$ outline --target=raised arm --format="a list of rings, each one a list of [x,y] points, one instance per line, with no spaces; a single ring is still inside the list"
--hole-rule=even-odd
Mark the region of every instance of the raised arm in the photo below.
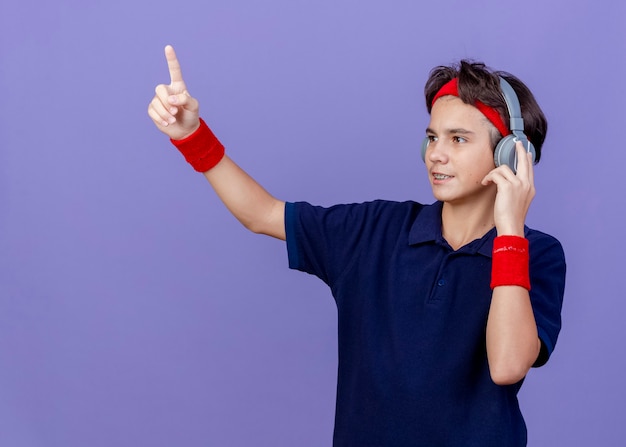
[[[541,345],[530,299],[529,290],[519,285],[497,285],[493,290],[491,305],[488,318],[486,338],[488,359],[491,375],[494,382],[501,385],[513,384],[523,379],[538,357]],[[483,181],[483,185],[492,182],[498,187],[494,212],[494,218],[498,236],[516,236],[524,239],[524,224],[527,212],[535,193],[533,167],[529,154],[525,153],[523,146],[518,142],[517,147],[518,168],[516,176],[507,166],[500,166],[489,173]]]
[[[247,228],[255,233],[264,234],[285,240],[284,213],[285,203],[275,198],[238,166],[225,154],[216,164],[206,171],[200,168],[204,175],[231,213]],[[161,84],[156,87],[154,97],[148,106],[148,113],[158,129],[176,142],[182,140],[198,145],[207,144],[205,138],[198,138],[198,134],[207,130],[201,128],[199,116],[199,102],[190,95],[184,82],[180,65],[173,48],[169,45],[164,48],[170,75],[170,85]],[[196,147],[194,151],[210,150],[210,148]]]

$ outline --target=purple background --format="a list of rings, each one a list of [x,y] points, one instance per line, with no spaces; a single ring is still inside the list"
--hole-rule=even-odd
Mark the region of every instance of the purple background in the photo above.
[[[219,202],[202,177],[191,170],[146,115],[155,84],[169,81],[162,48],[169,42],[176,47],[190,91],[201,101],[202,112],[235,160],[279,198],[324,204],[381,199],[433,201],[418,152],[427,119],[421,91],[431,67],[469,56],[518,75],[531,87],[549,118],[550,131],[536,177],[538,193],[527,222],[561,239],[568,261],[564,325],[556,352],[546,367],[531,371],[520,397],[529,428],[529,446],[622,446],[626,435],[623,343],[626,338],[624,287],[624,104],[626,100],[626,9],[624,1],[449,1],[445,2],[318,0],[109,1],[105,2],[5,0],[0,11],[0,343],[0,445],[13,447],[238,446],[325,446],[331,443],[336,371],[336,316],[331,294],[320,280],[288,269],[284,243],[246,232]]]

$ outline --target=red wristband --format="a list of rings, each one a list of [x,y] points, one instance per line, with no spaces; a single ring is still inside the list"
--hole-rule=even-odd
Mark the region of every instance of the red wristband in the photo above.
[[[492,289],[498,286],[511,285],[521,286],[530,291],[529,262],[529,243],[526,238],[517,236],[503,235],[495,238],[493,245],[491,287]]]
[[[178,149],[183,155],[188,163],[198,172],[205,172],[209,170],[219,163],[224,156],[225,152],[224,146],[220,142],[201,117],[200,120],[200,127],[193,133],[184,139],[178,140],[169,139]]]

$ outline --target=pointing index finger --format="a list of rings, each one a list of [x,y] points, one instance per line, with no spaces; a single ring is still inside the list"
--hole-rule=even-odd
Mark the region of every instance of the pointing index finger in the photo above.
[[[165,47],[165,54],[167,62],[171,80],[171,84],[180,83],[184,83],[181,68],[174,49],[170,44]]]

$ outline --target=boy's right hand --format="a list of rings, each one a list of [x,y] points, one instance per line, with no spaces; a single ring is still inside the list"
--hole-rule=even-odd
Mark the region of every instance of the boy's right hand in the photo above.
[[[171,81],[169,85],[161,84],[156,87],[154,97],[148,106],[148,113],[158,129],[174,140],[180,140],[192,134],[199,126],[199,102],[189,94],[183,79],[181,69],[173,47],[169,45],[165,47],[165,54],[168,65]]]

